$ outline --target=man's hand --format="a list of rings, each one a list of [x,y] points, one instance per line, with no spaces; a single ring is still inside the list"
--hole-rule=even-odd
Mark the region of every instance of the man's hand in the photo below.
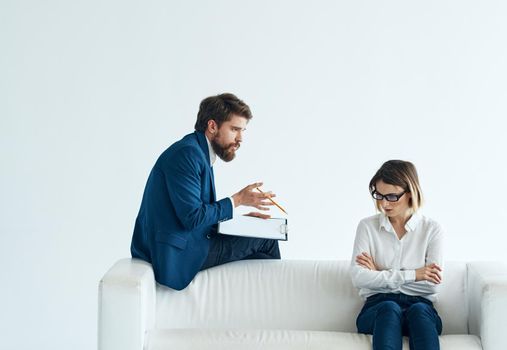
[[[267,219],[271,218],[271,215],[267,214],[263,214],[258,212],[252,212],[243,215],[246,216],[255,217],[263,219]]]
[[[436,284],[440,284],[442,280],[441,273],[442,269],[436,264],[434,263],[427,266],[425,266],[416,270],[416,281],[420,281],[425,280]]]
[[[356,263],[360,265],[361,266],[373,271],[379,271],[374,261],[373,257],[372,257],[366,252],[362,252],[362,254],[358,255],[356,258]]]
[[[270,210],[267,206],[271,206],[274,204],[270,201],[266,199],[274,197],[276,196],[271,192],[266,192],[262,193],[255,191],[254,193],[255,188],[262,186],[263,182],[258,182],[247,186],[237,193],[232,196],[234,202],[234,206],[237,207],[241,205],[254,207],[260,210]]]

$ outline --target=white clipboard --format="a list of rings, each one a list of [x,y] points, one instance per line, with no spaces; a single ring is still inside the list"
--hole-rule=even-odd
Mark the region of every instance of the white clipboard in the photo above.
[[[264,219],[248,216],[240,215],[230,220],[221,222],[218,225],[218,233],[221,234],[257,238],[272,239],[286,241],[288,240],[288,223],[286,218],[274,218]]]

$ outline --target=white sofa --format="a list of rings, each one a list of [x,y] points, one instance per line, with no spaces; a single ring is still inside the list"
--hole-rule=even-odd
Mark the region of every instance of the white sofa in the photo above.
[[[314,261],[256,260],[236,262],[213,268],[199,273],[191,284],[183,291],[175,291],[155,283],[151,265],[136,259],[124,259],[117,262],[105,275],[99,285],[98,350],[249,349],[371,349],[371,336],[356,334],[355,319],[363,303],[349,277],[349,261]],[[445,264],[444,279],[436,307],[443,321],[443,334],[440,338],[441,349],[468,349],[507,350],[507,271],[505,266],[494,263],[450,263]],[[408,349],[408,340],[404,339],[404,349]]]

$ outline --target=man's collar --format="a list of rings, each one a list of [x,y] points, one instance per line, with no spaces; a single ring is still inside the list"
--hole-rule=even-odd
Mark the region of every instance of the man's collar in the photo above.
[[[209,154],[210,160],[210,166],[213,166],[216,160],[217,156],[211,145],[211,144],[207,136],[205,135],[206,140],[207,142]]]

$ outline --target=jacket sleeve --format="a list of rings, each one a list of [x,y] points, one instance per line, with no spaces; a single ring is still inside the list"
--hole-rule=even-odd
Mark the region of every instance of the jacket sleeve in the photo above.
[[[393,270],[373,271],[359,265],[355,261],[357,256],[364,252],[366,252],[375,259],[371,247],[372,244],[366,224],[361,220],[357,228],[354,244],[353,255],[351,261],[351,276],[353,284],[356,288],[365,288],[387,293],[398,288],[402,285],[415,280],[415,270]]]
[[[207,165],[198,149],[189,146],[181,150],[176,157],[172,157],[170,161],[166,160],[163,172],[165,182],[168,193],[177,217],[185,229],[190,230],[203,226],[213,225],[232,218],[232,204],[229,198],[225,198],[213,203],[207,204],[202,201],[201,196],[201,186],[202,176],[205,176],[205,168]]]

